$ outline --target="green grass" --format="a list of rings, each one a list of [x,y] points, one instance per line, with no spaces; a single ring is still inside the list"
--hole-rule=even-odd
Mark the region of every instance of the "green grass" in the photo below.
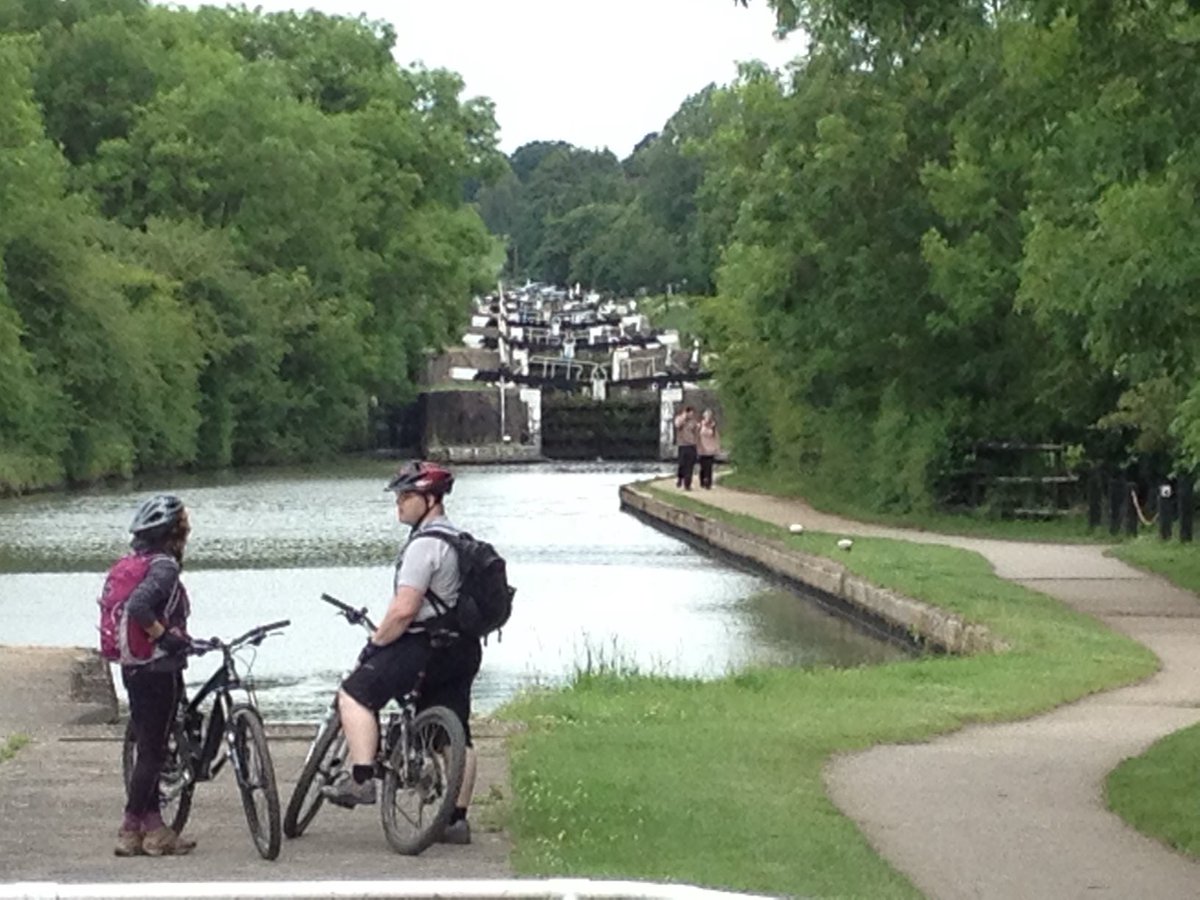
[[[1163,738],[1142,755],[1125,761],[1108,776],[1107,799],[1111,809],[1140,831],[1192,856],[1200,857],[1200,749],[1200,726],[1194,726]],[[1188,590],[1200,593],[1200,547],[1147,535],[1112,549],[1111,553],[1127,563],[1162,576]]]
[[[4,742],[0,746],[0,764],[13,758],[20,749],[30,743],[30,738],[23,734],[15,734],[7,737]]]
[[[1200,857],[1200,760],[1200,725],[1188,728],[1165,737],[1140,756],[1125,761],[1108,776],[1106,784],[1107,801],[1111,809],[1140,831],[1194,857]]]
[[[1017,540],[1050,541],[1064,543],[1117,543],[1123,538],[1111,535],[1106,528],[1089,529],[1085,515],[1080,513],[1049,520],[1017,519],[1000,519],[983,510],[975,514],[917,510],[905,513],[886,513],[862,503],[858,503],[804,481],[788,481],[773,473],[740,470],[723,477],[722,484],[735,489],[784,497],[802,498],[817,510],[864,522],[933,532]]]
[[[1177,541],[1163,541],[1156,536],[1145,535],[1134,540],[1112,548],[1110,554],[1134,566],[1163,576],[1179,586],[1200,594],[1200,546],[1194,543],[1184,544]]]
[[[956,548],[857,537],[853,554],[837,558],[851,570],[880,584],[942,606],[992,629],[1013,648],[1000,656],[932,657],[856,669],[758,669],[709,683],[646,675],[582,672],[564,689],[521,697],[501,713],[528,726],[512,739],[514,866],[523,874],[651,878],[782,894],[825,897],[918,897],[914,886],[877,856],[854,825],[833,807],[822,788],[821,769],[832,755],[881,743],[920,741],[970,723],[1020,718],[1102,689],[1137,680],[1153,672],[1158,664],[1149,650],[1047,597],[995,577],[983,557]],[[696,501],[659,492],[658,497],[812,553],[830,547],[832,535],[794,534],[755,519],[724,513]]]
[[[698,306],[705,298],[679,294],[669,297],[662,295],[654,295],[639,300],[637,311],[647,316],[655,329],[662,330],[676,329],[682,338],[690,338],[699,333],[699,321]]]

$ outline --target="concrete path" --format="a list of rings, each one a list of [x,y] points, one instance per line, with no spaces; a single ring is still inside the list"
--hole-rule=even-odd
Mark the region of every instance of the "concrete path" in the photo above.
[[[500,726],[487,722],[473,723],[480,760],[473,820],[475,842],[469,846],[435,845],[417,858],[391,853],[382,831],[378,807],[346,811],[326,805],[300,840],[284,840],[280,857],[271,863],[260,859],[251,841],[232,772],[226,768],[213,782],[197,785],[191,820],[184,832],[199,842],[192,855],[176,858],[117,858],[111,853],[124,802],[120,765],[121,727],[94,723],[103,698],[79,689],[78,659],[84,654],[73,649],[0,647],[0,747],[10,734],[28,735],[32,740],[0,768],[0,883],[32,881],[82,882],[447,879],[508,878],[509,845],[498,828],[500,799],[508,796],[506,760]],[[282,803],[285,809],[314,729],[267,727]]]
[[[1140,754],[1157,739],[1200,720],[1200,598],[1103,555],[1104,548],[1093,545],[1057,545],[950,536],[857,523],[815,511],[800,501],[717,488],[689,495],[719,507],[785,526],[797,522],[812,530],[951,545],[979,552],[992,563],[998,575],[1050,595],[1147,645],[1162,661],[1161,671],[1141,684],[1090,697],[1028,720],[1006,724],[969,727],[925,744],[886,746],[835,759],[826,770],[826,784],[836,805],[859,825],[874,847],[931,898],[1200,898],[1200,865],[1137,833],[1104,807],[1103,778],[1125,758]],[[674,491],[670,480],[656,485]]]

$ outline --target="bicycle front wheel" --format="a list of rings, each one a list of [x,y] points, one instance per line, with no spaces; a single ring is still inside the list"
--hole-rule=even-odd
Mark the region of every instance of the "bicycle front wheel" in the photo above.
[[[346,759],[345,741],[338,718],[334,716],[322,726],[310,749],[289,802],[283,822],[283,832],[289,838],[299,837],[309,825],[325,800],[320,788],[332,783],[341,771]]]
[[[236,775],[246,817],[252,838],[259,853],[264,859],[273,860],[278,856],[281,842],[280,807],[274,769],[261,717],[256,709],[248,705],[238,705],[233,708],[228,728],[231,735]]]
[[[186,745],[186,740],[179,725],[174,723],[169,735],[166,756],[160,773],[158,789],[161,812],[164,823],[170,826],[177,834],[181,833],[189,818],[195,786],[195,781],[186,752],[180,752]],[[133,725],[129,722],[126,728],[122,751],[122,772],[127,795],[137,759],[137,748]]]
[[[421,711],[409,725],[407,743],[394,748],[383,779],[382,798],[382,817],[385,836],[393,850],[404,855],[418,855],[440,836],[452,813],[463,782],[466,754],[465,732],[456,715],[446,707],[437,706]]]

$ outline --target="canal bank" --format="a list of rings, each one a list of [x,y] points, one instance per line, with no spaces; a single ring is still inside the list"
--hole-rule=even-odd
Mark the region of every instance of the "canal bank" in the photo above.
[[[961,654],[1004,651],[1009,647],[982,625],[964,620],[961,616],[867,581],[836,561],[786,546],[782,541],[748,532],[655,497],[642,483],[620,487],[621,507],[665,530],[786,581],[829,608],[891,638],[918,649]]]
[[[875,849],[927,897],[1194,897],[1199,865],[1136,833],[1105,808],[1104,777],[1123,759],[1141,752],[1155,739],[1200,720],[1200,607],[1195,596],[1104,556],[1102,547],[999,541],[880,528],[816,512],[801,501],[716,488],[696,498],[712,511],[693,513],[692,529],[712,528],[704,519],[730,528],[730,515],[751,517],[764,530],[788,528],[793,522],[820,533],[834,555],[838,536],[855,535],[855,550],[878,537],[908,541],[913,554],[932,553],[919,545],[955,547],[980,553],[995,574],[1019,586],[1000,604],[981,604],[978,617],[1011,645],[1010,652],[936,663],[958,674],[949,679],[932,678],[926,663],[914,664],[922,690],[897,697],[888,714],[899,721],[928,694],[928,717],[940,708],[952,721],[887,738],[878,728],[875,748],[854,752],[853,741],[835,740],[821,766],[821,780],[829,795]],[[1135,685],[1105,692],[1099,689],[1135,680],[1140,667],[1117,640],[1081,626],[1084,616],[1151,649],[1159,660],[1156,675]],[[1051,679],[1079,674],[1085,667],[1094,670],[1090,689],[1081,682],[1061,692],[1058,702],[1044,689]],[[665,480],[655,484],[665,506],[694,505]],[[966,708],[959,702],[984,671],[996,682]],[[1063,607],[1039,624],[1038,593],[1055,598]],[[961,587],[981,593],[996,590],[975,577]],[[1093,695],[1031,718],[1024,716],[1095,691]],[[927,589],[935,592],[940,577],[931,558]],[[672,513],[670,527],[689,522]],[[1012,719],[1002,724],[975,724],[981,720]],[[1072,621],[1065,608],[1083,614]],[[954,604],[957,591],[942,594]]]

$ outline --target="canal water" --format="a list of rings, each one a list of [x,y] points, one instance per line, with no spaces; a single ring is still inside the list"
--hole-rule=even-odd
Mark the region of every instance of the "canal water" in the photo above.
[[[263,711],[276,719],[313,720],[322,712],[341,674],[352,664],[365,638],[318,599],[324,591],[381,616],[389,599],[394,553],[408,530],[395,521],[393,497],[382,490],[392,466],[383,462],[355,462],[318,470],[274,470],[205,477],[175,477],[170,482],[0,500],[0,644],[96,645],[96,600],[106,567],[126,548],[128,522],[139,499],[160,489],[179,492],[191,509],[193,528],[184,575],[194,604],[190,630],[197,636],[233,637],[258,624],[289,617],[293,623],[284,636],[265,641],[252,660]],[[463,467],[448,505],[452,521],[493,542],[509,562],[510,581],[518,587],[512,618],[499,639],[490,639],[476,688],[477,710],[488,712],[528,687],[559,685],[583,668],[600,665],[690,677],[715,677],[756,665],[841,666],[869,664],[899,658],[903,651],[820,609],[812,601],[757,575],[730,566],[619,511],[618,485],[665,471],[659,466],[544,464],[518,467]],[[215,660],[200,657],[189,669],[189,681],[198,682],[214,669]]]

